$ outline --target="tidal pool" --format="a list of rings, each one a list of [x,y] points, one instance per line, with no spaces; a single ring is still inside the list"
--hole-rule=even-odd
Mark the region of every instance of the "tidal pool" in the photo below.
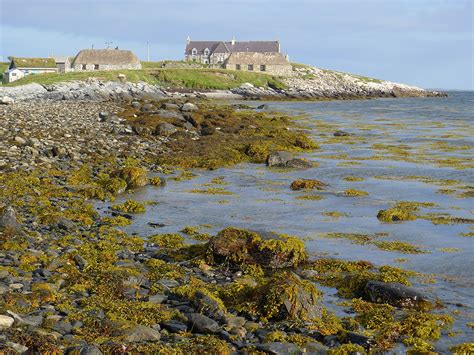
[[[474,330],[466,324],[474,322],[474,290],[473,263],[474,238],[461,235],[473,232],[473,223],[434,224],[430,219],[420,218],[413,221],[384,223],[376,218],[378,211],[389,207],[397,201],[432,202],[436,206],[420,209],[419,214],[433,213],[468,219],[474,219],[474,153],[474,93],[452,92],[448,98],[384,99],[361,101],[297,102],[268,102],[269,109],[297,116],[321,148],[303,157],[316,162],[320,166],[306,170],[270,169],[262,165],[244,164],[231,168],[212,171],[193,171],[197,176],[191,180],[179,181],[169,180],[165,188],[150,186],[137,190],[131,195],[118,196],[117,203],[127,199],[152,201],[157,203],[147,207],[147,213],[136,214],[133,223],[123,230],[143,236],[160,233],[177,232],[187,226],[201,226],[201,232],[213,233],[227,226],[234,226],[259,231],[274,231],[298,236],[303,238],[312,257],[324,256],[352,260],[368,260],[377,265],[392,265],[426,274],[434,279],[434,283],[414,282],[414,286],[442,301],[457,320],[452,329],[445,331],[436,345],[437,351],[444,352],[452,345],[473,340]],[[346,238],[327,238],[326,233],[357,233],[371,235],[381,233],[377,240],[406,242],[420,247],[427,253],[413,254],[382,250],[371,244],[357,244]],[[291,182],[297,178],[316,179],[328,183],[329,187],[323,191],[294,191],[290,189]],[[324,288],[326,305],[341,316],[345,309],[336,305],[335,289]],[[205,194],[193,192],[210,188],[220,188],[232,194]],[[355,189],[367,192],[367,196],[350,197],[343,194],[346,189]],[[353,135],[348,137],[334,137],[332,133],[337,130],[343,130]],[[101,203],[97,206],[102,213],[107,213],[109,204]],[[163,228],[152,228],[148,222],[165,224]],[[322,198],[303,197],[316,195]],[[212,183],[218,177],[219,184]],[[344,179],[354,177],[363,179]]]

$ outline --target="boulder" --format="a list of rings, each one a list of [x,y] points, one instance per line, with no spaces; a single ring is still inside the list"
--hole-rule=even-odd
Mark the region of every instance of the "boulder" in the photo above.
[[[285,167],[289,168],[300,169],[304,169],[311,168],[313,165],[309,162],[305,160],[297,158],[293,159],[292,159],[286,162]]]
[[[15,145],[19,146],[23,146],[27,144],[26,138],[25,140],[23,137],[19,136],[15,136],[14,141],[15,141]]]
[[[123,180],[127,183],[127,188],[130,189],[147,185],[149,181],[147,177],[147,173],[145,169],[138,167],[125,167],[118,170],[113,173],[112,176]]]
[[[344,131],[339,130],[335,132],[332,134],[336,137],[350,136],[350,134],[349,133]]]
[[[232,262],[236,264],[257,264],[263,267],[276,269],[277,268],[294,267],[306,260],[307,256],[304,244],[302,240],[296,237],[291,237],[269,233],[258,233],[236,228],[230,227],[221,231],[209,241],[207,247],[217,262]]]
[[[218,333],[221,329],[218,323],[212,319],[202,314],[198,313],[192,313],[187,316],[192,331],[199,333],[207,334]]]
[[[302,351],[296,345],[292,343],[270,342],[269,343],[259,344],[256,346],[257,350],[263,351],[264,352],[268,354],[281,355],[293,354],[292,355],[302,354]]]
[[[186,103],[181,107],[181,111],[186,112],[193,112],[198,111],[198,107],[195,104],[191,103]]]
[[[391,282],[387,283],[379,281],[369,281],[365,286],[365,293],[369,301],[376,303],[386,303],[396,307],[417,308],[432,308],[432,303],[426,296],[414,289],[400,283]]]
[[[188,329],[187,325],[181,322],[175,320],[171,320],[161,324],[162,327],[172,333],[176,333],[188,331],[186,330]]]
[[[2,330],[11,327],[14,323],[14,318],[13,318],[9,316],[4,315],[0,315],[0,330]]]
[[[138,110],[141,109],[142,106],[140,102],[136,101],[132,101],[134,102],[131,102],[131,106],[136,109]]]
[[[225,310],[217,300],[204,293],[201,291],[196,291],[193,301],[198,311],[210,317],[219,321],[223,321],[225,317]]]
[[[96,346],[90,345],[84,345],[80,346],[73,346],[66,349],[65,349],[64,353],[67,355],[102,355],[103,353]]]
[[[274,151],[276,152],[271,152],[268,156],[266,162],[267,166],[271,167],[274,166],[278,166],[283,167],[281,166],[286,166],[286,163],[292,159],[293,159],[293,155],[288,152],[284,151]]]
[[[13,98],[6,96],[2,96],[4,97],[0,98],[0,104],[11,105],[9,104],[14,104],[15,100]]]
[[[137,325],[125,331],[124,338],[125,342],[145,342],[160,341],[161,335],[159,331],[149,327],[141,325]]]
[[[258,288],[256,292],[261,295],[259,302],[262,315],[267,319],[282,320],[292,320],[310,321],[321,318],[323,309],[320,303],[320,299],[321,293],[311,281],[301,279],[298,275],[290,271],[284,271],[273,275],[267,283]]]
[[[0,231],[7,231],[14,234],[19,232],[21,230],[21,226],[18,220],[17,214],[15,210],[12,206],[5,206],[4,208],[0,207]]]
[[[168,123],[160,123],[156,128],[155,132],[157,135],[164,136],[169,136],[178,131],[177,127],[172,124]]]

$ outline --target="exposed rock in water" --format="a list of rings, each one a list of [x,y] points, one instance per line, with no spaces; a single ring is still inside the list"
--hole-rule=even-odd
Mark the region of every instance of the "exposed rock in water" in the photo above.
[[[138,187],[146,186],[149,182],[147,177],[147,173],[145,169],[137,167],[126,167],[121,169],[114,172],[113,176],[123,180],[127,183],[127,188],[132,189]]]
[[[350,136],[351,135],[347,132],[338,130],[339,131],[334,132],[333,136],[334,135],[336,137]]]
[[[365,287],[365,292],[371,302],[380,303],[386,303],[396,307],[419,308],[429,308],[432,303],[425,295],[412,288],[399,283],[388,283],[377,281],[368,281]]]
[[[302,159],[294,158],[291,153],[284,151],[274,151],[276,152],[271,152],[268,156],[266,160],[266,165],[270,167],[279,167],[296,168],[303,169],[312,167],[311,163]]]
[[[264,235],[240,229],[230,227],[221,231],[209,241],[208,247],[216,260],[224,260],[240,264],[248,263],[253,264],[257,264],[261,266],[274,269],[295,266],[306,260],[307,256],[305,251],[304,244],[299,238],[273,234],[268,234]]]

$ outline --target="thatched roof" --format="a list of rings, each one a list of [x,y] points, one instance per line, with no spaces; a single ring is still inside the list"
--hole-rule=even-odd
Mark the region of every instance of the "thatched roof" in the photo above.
[[[245,65],[249,64],[260,65],[290,65],[288,61],[285,56],[279,53],[246,53],[240,52],[238,53],[232,53],[227,60],[225,64],[238,64]]]
[[[52,58],[26,58],[14,57],[10,57],[11,62],[10,68],[16,67],[17,68],[56,68],[56,64],[54,59]]]
[[[139,59],[129,50],[107,49],[86,49],[80,51],[77,55],[74,60],[74,64],[82,64],[117,65],[135,65],[140,64]]]

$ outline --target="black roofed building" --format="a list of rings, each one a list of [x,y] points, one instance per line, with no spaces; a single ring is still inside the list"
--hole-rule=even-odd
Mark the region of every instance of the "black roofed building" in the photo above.
[[[195,61],[203,64],[218,65],[222,65],[231,53],[241,53],[245,52],[262,53],[280,53],[280,45],[279,41],[237,41],[233,40],[228,42],[224,41],[191,41],[188,37],[185,53],[185,59],[188,61]]]
[[[288,60],[288,56],[281,54],[279,41],[237,41],[233,40],[228,42],[222,41],[191,41],[188,37],[185,53],[185,60],[192,61],[213,66],[217,66],[233,70],[266,72],[270,74],[279,75],[291,75],[292,71],[292,67]]]

